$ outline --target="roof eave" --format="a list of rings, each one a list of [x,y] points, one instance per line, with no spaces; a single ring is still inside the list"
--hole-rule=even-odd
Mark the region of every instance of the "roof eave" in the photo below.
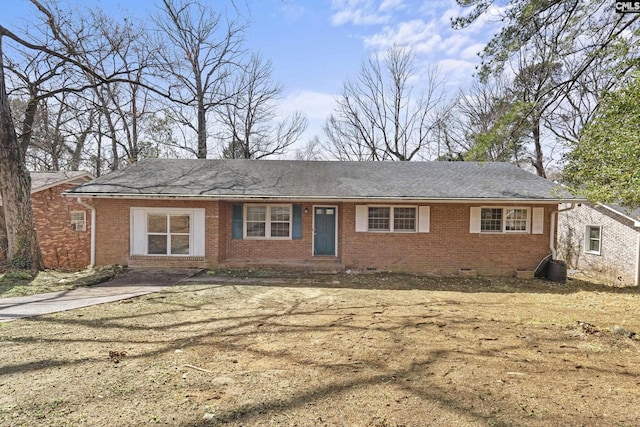
[[[404,203],[417,202],[448,203],[537,203],[544,204],[577,203],[587,201],[582,199],[572,198],[557,198],[553,199],[545,198],[458,198],[383,196],[353,196],[345,197],[304,195],[300,196],[269,196],[247,195],[218,195],[152,194],[108,193],[82,193],[69,191],[62,194],[67,197],[77,197],[107,199],[111,198],[126,199],[183,200],[216,200],[261,201],[276,200],[318,202],[337,201],[366,201],[370,203],[400,201]]]
[[[46,185],[31,189],[31,194],[43,191],[63,184],[72,183],[76,181],[84,181],[83,184],[94,179],[92,175],[85,171],[85,173],[50,183]],[[81,185],[80,183],[77,185]]]
[[[621,212],[605,204],[601,203],[596,203],[600,206],[628,220],[633,222],[634,227],[640,227],[640,220],[632,217]]]

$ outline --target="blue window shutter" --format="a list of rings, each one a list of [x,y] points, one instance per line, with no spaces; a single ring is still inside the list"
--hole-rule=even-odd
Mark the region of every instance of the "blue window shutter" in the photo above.
[[[297,240],[302,239],[302,205],[298,204],[293,204],[293,212],[292,219],[293,217],[292,234],[292,238]]]
[[[232,239],[243,239],[243,204],[235,204],[231,207],[233,208],[232,215]]]

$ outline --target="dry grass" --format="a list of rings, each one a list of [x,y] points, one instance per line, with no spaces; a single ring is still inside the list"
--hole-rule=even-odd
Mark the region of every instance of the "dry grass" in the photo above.
[[[640,377],[640,345],[633,333],[640,330],[637,313],[640,297],[635,289],[616,289],[576,282],[563,286],[546,282],[509,279],[429,278],[399,275],[293,275],[220,272],[166,291],[130,300],[0,325],[0,425],[58,425],[305,426],[474,426],[639,425],[640,413],[636,400]]]
[[[125,269],[120,266],[103,266],[75,272],[68,272],[52,270],[48,270],[39,272],[33,272],[25,270],[17,270],[6,268],[4,270],[0,269],[0,298],[22,296],[73,289],[77,287],[93,285],[107,281],[122,273]]]

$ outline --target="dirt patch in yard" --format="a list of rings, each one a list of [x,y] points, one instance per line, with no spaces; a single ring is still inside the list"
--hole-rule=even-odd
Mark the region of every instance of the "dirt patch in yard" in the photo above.
[[[0,425],[45,425],[314,426],[475,426],[640,425],[640,408],[636,402],[640,383],[640,342],[635,334],[640,328],[637,312],[640,296],[636,289],[607,288],[574,281],[565,286],[548,282],[507,279],[421,277],[398,275],[330,275],[218,272],[212,276],[202,276],[161,293],[58,314],[0,324]]]

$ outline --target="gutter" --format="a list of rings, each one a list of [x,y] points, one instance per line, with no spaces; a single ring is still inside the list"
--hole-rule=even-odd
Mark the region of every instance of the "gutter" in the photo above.
[[[85,207],[91,210],[91,223],[90,258],[90,263],[86,268],[93,268],[95,265],[95,259],[96,237],[96,211],[94,207],[83,202],[81,197],[77,197],[77,203],[84,207]]]
[[[345,197],[335,196],[270,196],[248,195],[211,195],[145,194],[107,193],[80,193],[66,192],[62,194],[67,197],[79,197],[92,198],[170,200],[188,200],[209,201],[213,200],[236,201],[268,201],[277,200],[284,201],[325,202],[329,201],[336,202],[360,202],[365,201],[369,203],[401,202],[406,203],[520,203],[552,204],[582,202],[587,200],[577,199],[546,199],[512,198],[421,198],[397,196],[376,197],[368,196]]]
[[[575,203],[571,203],[568,208],[554,210],[551,214],[550,232],[549,249],[551,250],[552,258],[551,258],[554,262],[557,258],[557,250],[555,246],[555,238],[556,220],[557,214],[561,212],[565,212],[571,210],[575,208]]]

